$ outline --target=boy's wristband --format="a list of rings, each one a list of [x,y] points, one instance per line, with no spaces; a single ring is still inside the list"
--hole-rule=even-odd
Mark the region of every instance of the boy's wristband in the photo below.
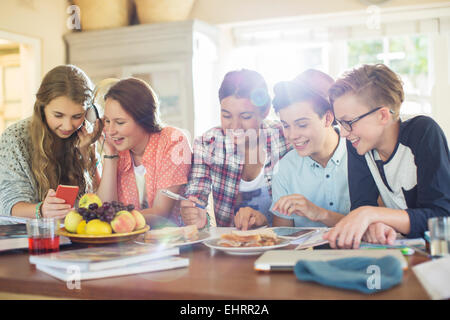
[[[42,202],[41,202],[37,203],[37,204],[35,208],[35,211],[36,219],[38,219],[42,218],[42,214],[41,210]]]

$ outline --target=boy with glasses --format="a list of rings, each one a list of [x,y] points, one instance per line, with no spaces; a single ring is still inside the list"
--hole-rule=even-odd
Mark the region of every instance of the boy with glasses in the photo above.
[[[418,116],[404,122],[399,119],[400,107],[404,99],[402,83],[398,76],[383,64],[362,66],[347,73],[330,88],[329,93],[336,120],[341,125],[341,135],[349,140],[357,154],[366,157],[362,162],[360,157],[349,155],[349,185],[352,211],[324,236],[332,247],[358,248],[361,240],[391,244],[395,238],[395,232],[399,232],[411,238],[422,237],[427,229],[427,219],[437,216],[448,216],[450,212],[450,165],[448,145],[443,131],[433,119],[425,116]],[[379,195],[386,207],[377,207],[377,200]]]

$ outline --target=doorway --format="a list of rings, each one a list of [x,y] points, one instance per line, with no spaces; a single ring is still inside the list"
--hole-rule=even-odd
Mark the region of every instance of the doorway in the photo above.
[[[40,40],[2,31],[0,29],[0,134],[11,124],[32,115],[35,96],[39,85],[41,64],[40,44]]]

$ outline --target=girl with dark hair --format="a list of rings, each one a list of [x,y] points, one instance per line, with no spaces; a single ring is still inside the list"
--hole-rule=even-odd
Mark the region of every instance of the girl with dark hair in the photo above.
[[[272,122],[265,120],[270,110],[270,99],[265,81],[261,75],[254,71],[244,69],[237,71],[233,71],[226,74],[219,90],[219,97],[221,108],[221,126],[211,129],[195,140],[194,145],[194,158],[187,188],[185,195],[189,197],[189,201],[181,201],[181,215],[185,224],[196,224],[199,229],[209,225],[209,215],[206,211],[195,206],[194,202],[205,205],[211,192],[214,203],[215,219],[218,227],[235,226],[242,229],[259,226],[272,223],[272,215],[269,210],[271,202],[271,182],[274,168],[279,159],[287,152],[288,146],[284,138],[281,125],[277,122]]]
[[[55,188],[60,184],[80,186],[80,194],[94,191],[97,185],[96,174],[96,160],[93,145],[101,133],[102,127],[101,121],[97,120],[94,130],[90,134],[86,129],[86,114],[92,107],[92,83],[83,71],[72,65],[62,65],[53,69],[46,74],[36,95],[36,100],[32,117],[20,121],[8,127],[1,137],[0,142],[0,206],[1,214],[26,217],[63,217],[72,208],[62,199],[56,198]]]
[[[187,181],[192,153],[187,137],[179,130],[170,126],[163,127],[159,119],[159,105],[157,96],[151,87],[143,81],[135,78],[129,78],[119,81],[110,88],[105,96],[105,105],[104,116],[106,140],[104,140],[104,162],[101,182],[97,193],[103,201],[119,201],[125,204],[132,204],[136,209],[140,209],[149,224],[159,223],[161,217],[170,218],[175,201],[158,192],[163,188],[177,193]]]

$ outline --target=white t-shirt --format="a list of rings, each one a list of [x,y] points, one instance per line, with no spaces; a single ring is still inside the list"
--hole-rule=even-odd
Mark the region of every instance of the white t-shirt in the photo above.
[[[143,165],[137,166],[132,165],[134,166],[134,170],[139,197],[139,203],[141,204],[141,208],[144,209],[144,208],[148,208],[148,203],[146,191],[145,180],[146,169]]]
[[[270,195],[268,186],[265,177],[264,172],[264,168],[261,168],[261,171],[255,179],[251,181],[246,181],[241,179],[239,187],[239,191],[242,197],[242,201],[239,205],[239,207],[250,207],[260,212],[265,215],[271,227],[273,218],[270,210],[272,199]]]
[[[246,181],[242,179],[241,179],[239,187],[239,191],[242,192],[249,192],[261,188],[265,186],[264,171],[263,167],[260,172],[256,178],[254,180],[250,181]]]

